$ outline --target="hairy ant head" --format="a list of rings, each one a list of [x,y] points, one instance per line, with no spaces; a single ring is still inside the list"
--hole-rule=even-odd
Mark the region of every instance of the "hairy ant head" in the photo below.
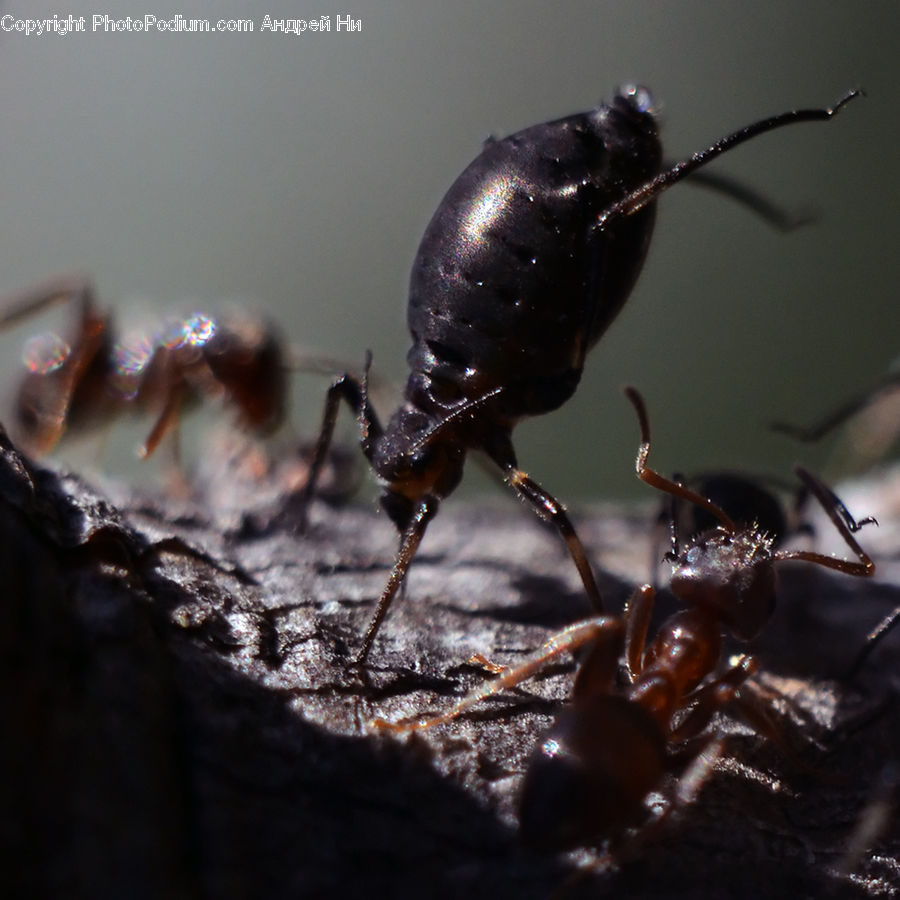
[[[739,640],[748,641],[758,635],[772,614],[775,604],[775,584],[772,563],[772,539],[753,528],[743,529],[733,533],[721,527],[698,536],[675,562],[670,584],[671,591],[686,605],[711,611]]]
[[[857,523],[837,496],[830,489],[802,467],[796,467],[795,472],[805,487],[819,502],[859,561],[852,562],[809,551],[773,551],[774,538],[762,532],[757,523],[741,528],[718,506],[684,485],[666,478],[647,465],[650,449],[649,420],[643,398],[634,387],[626,387],[625,394],[637,412],[641,433],[641,444],[637,455],[636,470],[640,479],[661,491],[696,504],[716,517],[721,525],[694,538],[683,552],[674,556],[675,568],[671,581],[671,590],[687,605],[709,611],[740,640],[749,640],[757,635],[772,613],[775,601],[773,563],[788,560],[803,560],[852,575],[869,576],[874,572],[874,565],[853,537],[853,533],[873,520],[865,519]]]
[[[637,412],[641,433],[641,445],[637,456],[636,471],[642,480],[661,491],[695,504],[720,521],[720,525],[697,536],[674,560],[674,569],[670,584],[672,592],[686,605],[708,611],[740,640],[750,640],[759,633],[771,615],[775,603],[772,540],[755,526],[741,528],[720,508],[707,499],[681,484],[664,477],[647,465],[650,449],[650,432],[649,419],[642,396],[634,387],[627,387],[625,393]]]

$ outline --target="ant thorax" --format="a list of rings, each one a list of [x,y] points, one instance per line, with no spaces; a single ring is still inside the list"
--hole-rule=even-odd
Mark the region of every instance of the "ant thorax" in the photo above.
[[[673,563],[671,590],[686,605],[708,609],[718,617],[739,640],[749,640],[757,635],[771,614],[774,604],[773,538],[754,527],[733,532],[721,526],[697,536]]]

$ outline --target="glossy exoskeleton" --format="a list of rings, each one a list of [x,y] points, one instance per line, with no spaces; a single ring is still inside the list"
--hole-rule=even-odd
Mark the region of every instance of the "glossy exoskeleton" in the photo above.
[[[31,454],[47,454],[66,433],[93,428],[129,412],[150,414],[156,419],[140,451],[142,457],[152,454],[166,434],[176,431],[181,411],[190,401],[219,399],[233,410],[239,426],[260,435],[270,432],[282,422],[287,392],[287,376],[281,338],[271,327],[251,318],[214,318],[200,313],[164,322],[155,334],[141,334],[124,341],[117,339],[110,314],[98,309],[90,281],[82,277],[67,277],[42,284],[11,299],[0,312],[0,328],[8,327],[56,302],[74,302],[76,313],[69,336],[41,335],[26,344],[24,355],[26,370],[15,396],[13,429],[18,442]]]
[[[344,374],[330,388],[306,502],[313,496],[318,466],[325,457],[341,398],[355,410],[360,424],[362,450],[384,486],[381,502],[402,535],[399,552],[355,662],[363,662],[438,504],[459,484],[467,451],[482,450],[501,470],[511,487],[541,516],[553,522],[564,539],[595,610],[603,609],[586,553],[562,505],[519,468],[510,435],[518,420],[554,410],[571,396],[579,383],[586,355],[622,308],[642,267],[652,233],[657,195],[718,155],[763,132],[791,123],[829,119],[857,93],[851,91],[832,108],[793,111],[755,123],[664,171],[651,95],[645,88],[631,87],[591,111],[528,128],[501,140],[491,140],[451,187],[428,225],[412,267],[407,320],[413,340],[407,359],[411,370],[403,404],[384,429],[368,403],[366,384]]]
[[[717,711],[731,710],[764,735],[781,741],[765,697],[751,680],[759,664],[748,654],[726,660],[725,633],[744,643],[756,637],[766,625],[775,607],[774,564],[789,560],[802,560],[855,576],[872,576],[875,566],[852,535],[867,519],[857,524],[833,492],[803,467],[794,469],[800,480],[823,507],[858,561],[850,561],[801,550],[773,550],[771,538],[755,528],[739,525],[706,498],[649,468],[650,428],[643,400],[635,389],[627,389],[642,426],[636,467],[639,478],[656,489],[706,509],[719,523],[677,549],[668,587],[684,607],[667,618],[647,641],[656,590],[647,584],[634,591],[622,616],[599,616],[573,625],[552,636],[536,654],[469,694],[442,716],[396,723],[375,720],[375,727],[396,732],[419,730],[447,722],[481,701],[517,685],[563,653],[581,650],[570,702],[536,746],[524,778],[520,802],[520,831],[524,842],[542,850],[560,850],[610,840],[610,850],[634,848],[636,839],[646,839],[676,807],[692,799],[723,750],[724,740],[719,731],[707,729]],[[646,801],[651,791],[667,793],[670,805],[660,818],[650,820]]]

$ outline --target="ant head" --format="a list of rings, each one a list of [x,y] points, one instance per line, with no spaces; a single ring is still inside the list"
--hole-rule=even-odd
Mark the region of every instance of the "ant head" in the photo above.
[[[670,586],[673,593],[685,604],[712,612],[738,640],[749,641],[758,634],[771,616],[775,603],[772,539],[755,528],[735,530],[719,527],[695,537],[675,561]]]
[[[245,427],[262,434],[274,431],[283,421],[288,392],[287,377],[282,341],[274,329],[266,323],[249,317],[231,317],[225,324],[212,320],[208,339],[202,344],[203,358],[214,378],[236,410],[239,423]]]
[[[385,483],[381,504],[399,530],[404,530],[414,512],[416,502],[427,495],[443,498],[458,485],[463,473],[464,449],[454,441],[448,430],[441,430],[429,415],[411,406],[404,406],[394,416],[382,436],[374,446],[371,459],[374,470]]]

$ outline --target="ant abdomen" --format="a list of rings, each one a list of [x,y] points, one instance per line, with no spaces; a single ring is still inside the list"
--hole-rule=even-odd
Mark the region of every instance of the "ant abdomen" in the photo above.
[[[648,793],[658,786],[667,768],[667,752],[665,736],[650,713],[623,695],[597,695],[562,713],[532,753],[522,788],[519,813],[520,835],[525,845],[544,851],[561,851],[608,837],[629,824],[639,824],[646,816],[644,800]]]

